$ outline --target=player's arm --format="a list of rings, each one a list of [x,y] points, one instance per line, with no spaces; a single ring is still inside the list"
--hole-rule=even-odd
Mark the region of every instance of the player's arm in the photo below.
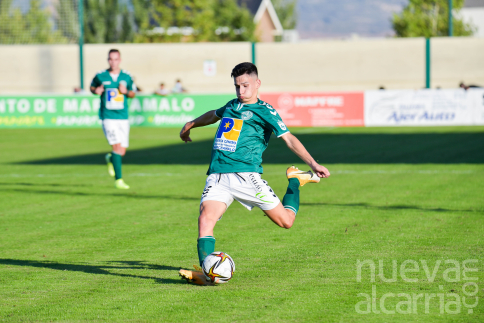
[[[97,74],[92,81],[90,87],[90,89],[91,93],[96,94],[101,96],[104,91],[104,86],[102,82],[98,79]]]
[[[102,83],[101,85],[97,87],[93,86],[90,86],[90,89],[91,93],[95,94],[100,95],[104,92],[104,87]]]
[[[308,165],[319,177],[326,178],[330,176],[330,172],[325,167],[318,164],[309,153],[302,144],[295,136],[290,133],[283,134],[281,137],[285,142],[290,150],[292,151]]]
[[[190,137],[190,129],[194,128],[201,127],[216,123],[216,122],[220,120],[220,119],[215,112],[217,111],[215,110],[211,110],[202,115],[195,119],[186,123],[182,129],[180,133],[180,137],[185,143],[190,141],[191,142],[192,141]]]
[[[134,98],[136,93],[134,91],[130,90],[131,91],[125,90],[124,92],[120,89],[119,88],[120,93],[124,94],[129,98]]]
[[[120,93],[125,95],[129,97],[127,98],[133,98],[135,97],[135,93],[132,89],[132,81],[130,84],[130,89],[128,89],[127,82],[123,81],[122,80],[119,84],[119,85],[118,89]]]

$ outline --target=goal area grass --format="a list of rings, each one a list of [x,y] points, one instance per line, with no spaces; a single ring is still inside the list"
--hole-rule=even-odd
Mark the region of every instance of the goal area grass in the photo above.
[[[131,128],[130,146],[123,161],[123,178],[132,188],[126,191],[116,190],[103,158],[110,149],[100,129],[0,129],[0,322],[37,321],[88,322],[484,322],[484,127],[411,127],[403,128],[290,128],[320,163],[330,169],[331,177],[301,188],[300,209],[293,227],[288,230],[277,227],[258,209],[248,211],[235,201],[215,227],[216,250],[226,252],[234,259],[236,270],[233,279],[224,285],[209,287],[190,285],[178,277],[179,268],[190,269],[198,262],[196,246],[199,201],[204,187],[215,128],[192,129],[193,143],[182,143],[178,136],[179,129]],[[263,157],[264,178],[282,200],[287,186],[285,169],[293,164],[304,170],[309,169],[278,139],[273,137]]]

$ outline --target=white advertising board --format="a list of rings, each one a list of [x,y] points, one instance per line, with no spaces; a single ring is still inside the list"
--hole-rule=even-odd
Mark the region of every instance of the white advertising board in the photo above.
[[[462,89],[440,90],[391,90],[365,91],[365,105],[364,112],[365,126],[434,126],[457,125],[469,125],[484,124],[484,90],[476,89],[466,91]]]
[[[470,103],[474,109],[473,119],[475,125],[484,125],[484,89],[470,89],[466,91],[468,92],[469,98]]]

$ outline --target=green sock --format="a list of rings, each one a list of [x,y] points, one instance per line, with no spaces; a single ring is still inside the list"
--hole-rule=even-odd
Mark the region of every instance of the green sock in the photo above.
[[[203,260],[209,255],[214,252],[215,248],[215,238],[211,236],[205,236],[198,239],[197,244],[198,254],[200,266],[202,266]]]
[[[122,178],[122,156],[113,152],[112,151],[111,157],[111,161],[113,165],[115,173],[115,179],[117,180]]]
[[[290,178],[287,190],[282,202],[283,205],[285,209],[288,209],[292,211],[293,211],[296,215],[299,209],[299,189],[300,183],[298,179],[296,178]]]

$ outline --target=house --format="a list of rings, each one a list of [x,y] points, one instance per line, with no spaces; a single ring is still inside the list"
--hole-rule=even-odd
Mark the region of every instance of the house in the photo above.
[[[471,23],[478,28],[474,35],[476,37],[484,37],[484,0],[466,0],[463,7],[460,11],[460,15],[465,23]]]
[[[271,0],[238,0],[239,6],[245,6],[254,16],[254,22],[256,25],[256,35],[261,42],[275,42],[275,36],[283,36],[284,31],[280,21],[275,10]]]

